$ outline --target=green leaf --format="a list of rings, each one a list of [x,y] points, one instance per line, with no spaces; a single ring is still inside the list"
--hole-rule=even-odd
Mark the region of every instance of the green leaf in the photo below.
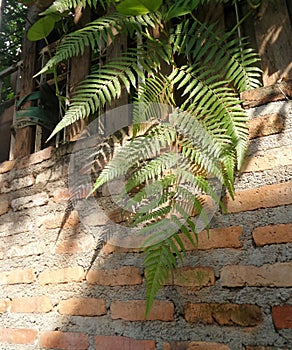
[[[56,22],[60,20],[61,18],[60,16],[53,14],[55,15],[48,15],[40,19],[32,25],[29,29],[27,34],[27,38],[31,41],[37,41],[45,38],[51,33],[54,28]]]
[[[118,12],[119,12],[125,15],[135,16],[147,14],[151,12],[155,12],[161,6],[162,2],[162,0],[124,0],[124,1],[120,3],[117,7]]]

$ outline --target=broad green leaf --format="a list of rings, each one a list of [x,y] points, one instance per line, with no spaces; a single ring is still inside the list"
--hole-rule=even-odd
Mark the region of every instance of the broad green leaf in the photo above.
[[[27,38],[31,41],[37,41],[46,38],[52,31],[54,29],[55,23],[61,19],[61,17],[57,15],[46,15],[48,16],[43,17],[33,24],[29,29],[27,34]]]
[[[161,5],[162,4],[162,0],[124,0],[124,1],[120,3],[117,7],[118,12],[119,12],[125,15],[135,16],[147,14],[151,12],[155,12]]]

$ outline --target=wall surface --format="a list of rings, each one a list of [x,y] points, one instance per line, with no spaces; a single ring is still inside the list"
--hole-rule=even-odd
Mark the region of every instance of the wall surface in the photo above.
[[[145,300],[145,286],[141,254],[135,251],[106,244],[100,249],[96,249],[98,239],[88,231],[79,220],[77,211],[68,211],[65,217],[68,195],[66,184],[71,147],[49,148],[17,161],[7,161],[0,165],[0,349],[10,350],[47,349],[87,350],[261,350],[292,349],[292,161],[292,102],[284,100],[248,109],[250,117],[250,146],[243,170],[236,182],[237,195],[233,202],[228,196],[224,199],[230,214],[217,213],[213,218],[209,237],[206,232],[200,233],[198,251],[189,246],[184,266],[179,270],[158,295],[148,320],[144,320]],[[114,220],[119,221],[119,212],[113,211],[108,214]],[[97,224],[101,231],[106,222],[101,220]]]

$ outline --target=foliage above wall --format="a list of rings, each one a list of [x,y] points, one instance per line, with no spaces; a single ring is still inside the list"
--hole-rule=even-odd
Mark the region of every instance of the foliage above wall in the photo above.
[[[147,107],[151,102],[171,106],[171,113],[163,123],[156,123],[143,135],[121,149],[117,156],[104,169],[96,180],[93,191],[105,183],[119,176],[129,176],[125,191],[132,197],[127,208],[132,211],[131,223],[143,232],[151,233],[144,259],[147,288],[147,314],[150,309],[156,294],[165,281],[170,272],[178,266],[177,258],[182,261],[185,249],[178,233],[182,232],[196,245],[189,232],[199,233],[191,217],[195,214],[204,215],[204,197],[208,196],[220,205],[220,199],[214,190],[210,177],[217,178],[233,196],[234,172],[241,166],[246,150],[248,136],[247,119],[237,93],[260,86],[260,71],[256,66],[259,57],[247,46],[245,39],[236,37],[236,27],[225,32],[213,23],[200,22],[196,12],[208,0],[171,1],[125,0],[116,5],[117,12],[107,16],[107,10],[112,2],[56,0],[43,16],[59,16],[77,5],[94,7],[98,4],[104,7],[106,13],[84,27],[66,35],[61,41],[54,55],[39,74],[49,71],[65,60],[83,53],[86,47],[103,56],[119,35],[126,33],[136,45],[106,64],[98,63],[92,66],[91,72],[76,90],[64,117],[52,133],[51,137],[68,125],[98,112],[99,108],[120,97],[123,85],[135,98],[140,112],[141,102],[144,109],[142,113],[136,113],[135,123],[157,121],[157,117]],[[165,238],[171,227],[173,232]],[[164,73],[165,64],[169,73]]]

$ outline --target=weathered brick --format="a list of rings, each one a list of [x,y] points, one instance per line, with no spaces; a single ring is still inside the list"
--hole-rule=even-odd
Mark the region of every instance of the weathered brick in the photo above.
[[[141,321],[145,320],[146,301],[142,300],[132,300],[130,301],[113,301],[110,308],[111,312],[112,319],[121,319],[129,321]],[[166,301],[160,301],[156,300],[153,305],[151,310],[146,320],[154,320],[169,321],[173,321],[174,317],[174,306],[172,302]]]
[[[0,164],[0,174],[6,173],[7,172],[14,168],[15,164],[16,164],[16,160],[7,160],[9,161],[5,161],[1,163]]]
[[[11,236],[15,234],[28,232],[33,230],[34,228],[34,223],[32,220],[28,220],[26,215],[17,215],[20,213],[15,213],[11,211],[3,221],[3,224],[0,224],[0,236],[2,237],[6,237]]]
[[[272,316],[274,324],[277,329],[291,329],[292,327],[292,305],[283,305],[281,306],[274,306],[272,309]],[[290,273],[291,275],[291,271],[290,269]]]
[[[247,346],[246,345],[245,350],[289,350],[289,349],[285,347],[284,349],[284,347],[272,346]]]
[[[227,345],[219,343],[203,342],[170,342],[172,343],[168,343],[164,344],[164,350],[230,350],[230,349]]]
[[[20,257],[42,254],[48,251],[48,245],[43,241],[34,241],[27,244],[23,244],[23,245],[20,244],[10,245],[8,249],[5,249],[5,255],[7,258]]]
[[[45,296],[41,296],[39,297],[28,297],[16,298],[12,299],[12,300],[10,304],[10,312],[15,313],[46,313],[52,310],[53,306],[49,298]]]
[[[284,117],[280,114],[276,113],[274,114],[270,114],[259,116],[250,120],[249,123],[249,138],[252,139],[259,137],[261,137],[279,133],[283,131],[284,127]]]
[[[82,222],[86,225],[95,227],[96,226],[101,226],[106,225],[108,224],[110,219],[108,215],[105,211],[100,210],[97,212],[87,214],[89,215],[83,217]]]
[[[89,284],[94,284],[110,286],[115,286],[136,285],[142,283],[142,278],[138,268],[131,266],[125,266],[119,269],[103,270],[90,270],[87,275],[86,279]]]
[[[67,239],[63,241],[59,242],[56,248],[56,253],[59,254],[76,254],[80,253],[87,252],[93,249],[95,246],[94,240],[92,236],[86,236],[86,237],[75,239]]]
[[[155,350],[155,341],[151,340],[138,340],[126,337],[118,336],[96,336],[94,340],[94,342],[95,350]]]
[[[19,189],[32,186],[35,182],[35,180],[33,176],[31,175],[27,175],[27,176],[19,178],[16,179],[11,181],[10,183],[6,182],[1,186],[0,193],[7,193],[13,191],[15,191]]]
[[[45,229],[53,229],[60,228],[64,223],[64,228],[69,227],[74,227],[78,226],[79,222],[78,212],[74,210],[73,210],[66,219],[65,223],[63,222],[65,218],[65,214],[64,212],[58,213],[51,213],[38,219],[37,222],[38,227],[41,227]]]
[[[186,305],[185,310],[185,317],[186,321],[193,323],[213,324],[217,323],[222,326],[241,326],[246,327],[255,326],[259,324],[262,320],[262,315],[261,310],[258,306],[254,305],[242,304],[206,304],[208,303],[194,304],[191,303]]]
[[[87,350],[89,344],[89,340],[87,335],[83,333],[64,332],[58,331],[50,331],[41,333],[40,342],[40,347],[48,349],[73,350],[71,349],[78,350]]]
[[[123,253],[134,252],[138,252],[141,250],[137,247],[138,248],[129,248],[122,246],[118,246],[111,244],[107,242],[103,247],[101,251],[102,254],[108,255],[114,253]]]
[[[66,188],[62,188],[64,189],[56,189],[53,193],[53,201],[57,203],[65,202],[69,200],[70,198],[70,194],[68,189]]]
[[[288,80],[272,85],[265,86],[261,88],[254,89],[245,91],[241,93],[240,98],[244,100],[243,105],[244,107],[249,108],[254,107],[265,104],[275,101],[284,100],[288,97],[292,97],[292,91],[291,80]]]
[[[0,202],[0,216],[6,214],[9,210],[9,202],[7,200],[1,199]]]
[[[8,299],[0,299],[0,313],[3,313],[7,311],[10,305],[10,300]]]
[[[36,342],[37,340],[38,333],[36,330],[28,329],[15,329],[4,328],[0,329],[0,342],[2,343],[17,344],[32,344]]]
[[[234,213],[248,211],[263,208],[275,207],[283,205],[287,205],[292,203],[292,182],[287,182],[278,184],[265,186],[254,189],[245,190],[236,192],[234,201],[229,195],[225,197],[223,201],[229,213]]]
[[[227,248],[241,248],[242,244],[239,240],[239,238],[242,233],[242,227],[238,226],[232,226],[230,227],[218,228],[210,229],[209,233],[205,230],[199,233],[198,238],[198,244],[197,249],[202,250],[212,249]],[[184,234],[180,234],[180,237],[184,244],[186,250],[194,250],[195,248],[189,240]],[[196,242],[196,238],[194,234],[192,235],[194,242]]]
[[[99,316],[103,315],[107,313],[106,304],[105,299],[91,298],[71,298],[69,299],[60,301],[58,306],[58,310],[60,314],[70,315],[89,316]]]
[[[36,278],[33,270],[31,269],[16,269],[14,270],[1,272],[0,275],[0,285],[9,284],[15,284],[32,283],[34,282]]]
[[[235,266],[227,266],[222,269],[220,275],[221,285],[227,287],[241,287],[246,285],[251,286],[283,287],[292,287],[292,276],[291,272],[292,266],[292,262],[288,263],[284,263],[266,264],[260,267],[252,266],[245,266],[241,265]]]
[[[53,148],[52,146],[32,154],[17,161],[17,168],[20,169],[28,167],[31,165],[37,164],[42,162],[45,160],[49,159],[51,156]]]
[[[261,155],[255,155],[245,158],[243,165],[240,172],[253,172],[274,169],[281,166],[287,166],[292,165],[292,148],[283,147],[267,151]]]
[[[49,182],[51,183],[60,179],[64,177],[63,171],[63,167],[60,165],[53,164],[55,165],[51,167],[44,170],[36,176],[36,184],[46,184],[46,186]]]
[[[62,283],[79,282],[83,280],[84,276],[84,269],[81,267],[70,267],[72,268],[67,268],[52,270],[46,270],[39,274],[39,282],[41,285],[52,284]]]
[[[195,248],[189,240],[184,234],[178,234],[183,243],[186,250],[193,250],[197,249],[202,250],[212,249],[227,248],[241,248],[242,244],[239,239],[239,238],[242,233],[242,227],[238,226],[233,226],[229,227],[209,229],[209,235],[206,230],[199,233],[198,240],[198,246]],[[138,252],[140,248],[130,248],[122,247],[115,246],[107,242],[102,249],[102,253],[107,254],[115,253]],[[195,235],[191,233],[194,241],[196,244],[196,239]],[[177,245],[179,249],[181,248]]]
[[[185,287],[196,287],[198,288],[207,286],[211,286],[215,284],[215,280],[214,269],[209,267],[184,267],[174,271],[173,278],[168,279],[165,284],[168,285],[175,285]]]
[[[11,202],[11,206],[14,211],[18,211],[24,209],[33,207],[40,206],[47,204],[49,199],[47,193],[44,192],[33,195],[17,198],[12,200]]]
[[[288,224],[284,224],[272,225],[261,227],[259,227],[253,230],[253,238],[257,246],[262,246],[270,244],[291,243],[292,241],[292,223]]]

